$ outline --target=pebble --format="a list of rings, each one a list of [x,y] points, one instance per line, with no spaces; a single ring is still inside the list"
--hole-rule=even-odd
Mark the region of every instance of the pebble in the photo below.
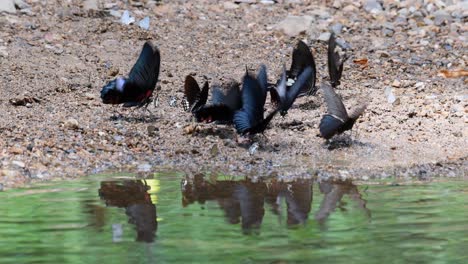
[[[321,34],[320,35],[317,39],[317,40],[321,41],[326,42],[330,39],[331,33],[329,32],[325,32]]]
[[[220,152],[217,144],[214,144],[210,150],[210,153],[212,157],[214,157],[218,155],[219,153]]]
[[[2,169],[0,172],[0,176],[2,176],[10,178],[15,178],[19,176],[21,174],[18,171],[9,169]]]
[[[19,168],[23,168],[25,167],[25,163],[21,161],[15,160],[14,159],[11,163],[12,165]]]
[[[152,165],[151,165],[147,163],[142,163],[144,164],[140,164],[137,166],[137,170],[140,172],[150,172],[152,169]]]
[[[400,99],[395,96],[391,87],[386,87],[384,91],[384,93],[387,98],[387,102],[393,105],[398,105],[400,103]]]
[[[279,31],[281,31],[288,36],[292,37],[307,32],[310,28],[314,20],[312,16],[292,16],[292,15],[287,17],[276,25],[274,28]]]
[[[25,9],[30,9],[30,5],[24,1],[22,0],[13,0],[13,1],[15,5],[16,6],[21,10],[23,11]],[[5,0],[1,0],[3,1]]]
[[[122,12],[115,10],[110,10],[109,13],[111,16],[120,18],[122,16]]]
[[[83,1],[83,9],[86,10],[99,10],[98,3],[98,1],[96,0],[87,0]]]
[[[66,128],[74,130],[77,129],[79,129],[79,123],[76,119],[72,118],[70,118],[66,120],[64,124]]]
[[[226,1],[223,5],[224,9],[231,10],[239,8],[239,5],[236,4],[232,2]]]
[[[23,149],[22,149],[18,147],[12,147],[9,149],[9,153],[14,154],[23,154]]]
[[[338,24],[335,24],[331,26],[331,30],[337,35],[338,35],[342,32],[343,26],[341,23],[336,23]]]
[[[92,93],[88,93],[90,92],[86,93],[85,92],[84,97],[88,100],[93,100],[95,97],[96,96]]]
[[[8,13],[12,13],[12,14],[16,13],[16,10],[15,5],[13,0],[1,0],[0,3],[0,13],[4,12]]]
[[[257,152],[259,145],[257,142],[255,142],[249,147],[248,151],[250,155],[254,155]]]
[[[374,0],[367,0],[364,4],[364,10],[372,14],[377,14],[383,11],[383,9],[381,5],[378,1]]]
[[[8,57],[9,54],[7,50],[7,47],[3,46],[0,46],[0,57],[6,57],[4,58]]]
[[[451,21],[451,17],[449,13],[447,11],[443,10],[439,10],[435,12],[434,13],[434,23],[436,26],[440,26],[441,25],[445,22],[450,23]]]
[[[402,87],[401,86],[401,82],[398,80],[394,80],[391,85],[396,88]]]

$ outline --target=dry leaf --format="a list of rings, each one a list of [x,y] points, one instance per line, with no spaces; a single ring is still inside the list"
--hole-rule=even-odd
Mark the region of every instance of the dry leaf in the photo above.
[[[468,72],[467,70],[463,70],[459,69],[460,70],[453,70],[451,71],[447,70],[443,70],[439,71],[439,76],[442,76],[446,78],[455,78],[464,77],[468,76]]]
[[[366,58],[359,58],[361,59],[356,59],[352,61],[356,64],[363,65],[367,65],[368,63],[368,59]]]

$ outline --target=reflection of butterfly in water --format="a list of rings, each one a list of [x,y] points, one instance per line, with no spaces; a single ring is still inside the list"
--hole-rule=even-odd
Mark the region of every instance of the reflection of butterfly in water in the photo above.
[[[327,106],[328,113],[322,117],[319,127],[320,133],[323,138],[329,139],[335,135],[340,134],[347,130],[351,130],[353,126],[356,121],[362,114],[366,108],[365,104],[360,106],[348,115],[345,107],[342,101],[331,86],[326,84],[322,84],[321,86]]]
[[[130,72],[128,78],[119,77],[111,81],[104,86],[101,91],[101,98],[104,104],[122,104],[126,107],[138,106],[139,107],[148,105],[152,100],[151,98],[157,82],[160,68],[160,54],[158,49],[149,42],[146,42],[144,45],[137,61]]]

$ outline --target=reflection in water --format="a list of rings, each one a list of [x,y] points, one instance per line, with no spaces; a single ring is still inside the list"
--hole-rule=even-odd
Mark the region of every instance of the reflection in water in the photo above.
[[[149,242],[153,242],[157,228],[156,213],[156,207],[152,202],[148,191],[150,188],[146,183],[140,180],[124,180],[120,181],[102,181],[99,191],[99,195],[101,199],[105,200],[107,206],[125,208],[125,211],[129,218],[129,223],[136,225],[137,235],[136,241]],[[114,238],[117,239],[122,232],[120,225],[113,225]]]
[[[195,202],[202,204],[210,200],[216,200],[224,212],[229,223],[234,224],[241,222],[242,229],[244,233],[258,232],[260,228],[264,214],[264,203],[269,204],[274,214],[278,215],[280,220],[282,210],[281,206],[284,199],[287,213],[287,225],[290,227],[306,223],[311,210],[313,193],[313,180],[309,179],[300,179],[289,182],[283,182],[274,180],[266,182],[259,181],[254,183],[249,179],[238,181],[217,181],[213,183],[205,180],[202,175],[195,175],[193,179],[184,179],[182,182],[182,203],[184,207]],[[350,181],[339,181],[337,182],[319,182],[319,189],[324,195],[320,208],[315,217],[319,223],[323,223],[336,208],[340,203],[345,194],[348,194],[366,213],[370,218],[370,212],[366,207],[366,202],[361,196],[358,191],[357,186]]]
[[[370,219],[371,215],[370,210],[366,208],[366,200],[364,200],[358,190],[357,186],[350,181],[346,181],[324,182],[319,182],[319,189],[324,195],[319,211],[315,215],[316,220],[321,224],[323,224],[330,214],[335,211],[336,207],[345,208],[340,205],[343,196],[346,194],[353,200],[357,203],[358,207],[362,209]]]

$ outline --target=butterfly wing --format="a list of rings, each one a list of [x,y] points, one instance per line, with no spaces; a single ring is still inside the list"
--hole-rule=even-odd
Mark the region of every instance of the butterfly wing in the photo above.
[[[260,92],[261,96],[261,99],[259,103],[262,105],[262,110],[265,103],[268,89],[268,83],[267,70],[265,65],[263,64],[262,64],[257,74],[257,81],[259,85],[261,88]],[[262,117],[263,115],[263,110],[262,112]]]
[[[242,96],[240,90],[240,85],[238,82],[232,81],[227,84],[226,92],[223,92],[221,87],[217,86],[213,87],[212,92],[212,98],[211,100],[214,105],[218,104],[223,104],[227,106],[233,110],[234,111],[240,109],[242,106]]]
[[[138,89],[140,94],[144,94],[148,91],[153,91],[156,85],[158,79],[160,67],[160,53],[157,47],[154,47],[150,42],[146,42],[144,45],[139,57],[137,61],[130,71],[128,79],[130,83],[134,84],[134,89]]]
[[[201,92],[199,96],[198,101],[196,103],[197,107],[200,107],[206,104],[208,98],[209,86],[208,82],[205,82]]]
[[[185,80],[184,89],[184,93],[190,107],[193,106],[196,101],[200,96],[201,91],[199,86],[197,82],[191,75],[187,75]]]
[[[309,76],[307,80],[307,84],[302,87],[300,94],[307,94],[314,95],[318,89],[315,87],[316,81],[316,68],[315,61],[311,52],[309,48],[303,41],[299,41],[297,45],[293,51],[291,67],[289,72],[290,78],[297,79],[302,72],[308,67],[311,67],[313,74]]]
[[[344,123],[343,121],[333,116],[334,115],[327,114],[322,117],[319,127],[320,134],[323,138],[328,139],[334,136],[339,130]]]
[[[299,76],[293,85],[289,90],[285,96],[284,104],[283,106],[283,110],[287,111],[292,105],[305,86],[307,86],[310,79],[310,77],[313,73],[313,71],[311,67],[307,67]]]
[[[218,104],[216,105],[210,105],[204,106],[195,112],[195,118],[196,118],[198,122],[211,122],[215,121],[230,122],[232,121],[234,112],[231,108],[226,105],[222,104]]]
[[[282,107],[284,104],[286,99],[287,87],[286,89],[287,84],[287,80],[285,67],[283,64],[283,69],[281,77],[279,81],[278,82],[277,86],[270,89],[270,95],[272,104],[273,104],[277,107]]]
[[[332,85],[332,87],[335,87],[339,85],[342,74],[343,68],[343,62],[337,50],[336,49],[336,42],[334,34],[332,33],[330,37],[328,45],[327,58],[328,68],[330,77],[330,81]]]
[[[334,88],[327,84],[322,84],[322,90],[324,95],[324,99],[327,105],[327,108],[328,114],[333,115],[340,119],[344,122],[348,119],[348,115],[345,107],[342,102],[341,98],[338,96],[334,90]]]
[[[236,129],[238,133],[243,134],[249,129],[255,126],[259,121],[263,120],[263,110],[264,100],[262,105],[263,93],[263,89],[260,85],[258,81],[253,77],[246,73],[243,80],[242,97],[242,109],[238,110],[234,115],[233,119]]]

